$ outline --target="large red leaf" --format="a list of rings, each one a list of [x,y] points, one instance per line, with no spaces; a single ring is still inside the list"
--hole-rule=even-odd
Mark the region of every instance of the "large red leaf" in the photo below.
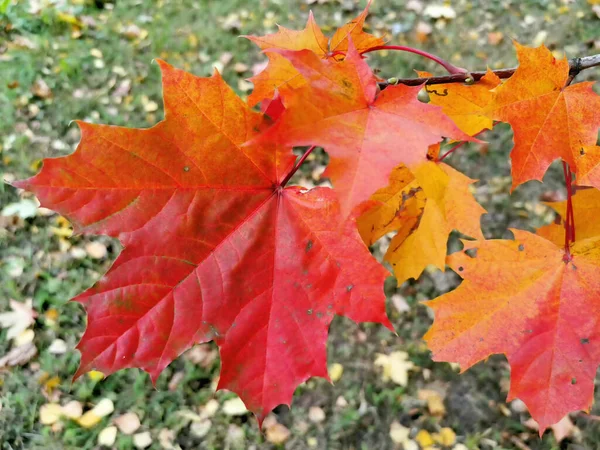
[[[461,140],[475,140],[458,129],[439,107],[419,102],[417,95],[421,87],[391,86],[378,94],[377,80],[369,67],[350,42],[350,47],[344,60],[340,62],[320,59],[314,52],[306,50],[297,51],[279,50],[280,54],[289,60],[307,81],[307,85],[297,88],[291,96],[286,90],[282,92],[286,108],[273,128],[261,136],[262,141],[275,140],[286,146],[318,145],[325,148],[330,156],[330,162],[323,176],[331,178],[340,196],[343,212],[348,213],[352,208],[368,198],[376,189],[385,185],[393,168],[401,162],[408,166],[425,162],[429,146],[439,142],[445,137]]]
[[[289,403],[295,387],[311,376],[326,377],[326,343],[328,327],[335,313],[359,321],[374,321],[392,327],[386,316],[382,283],[388,273],[374,260],[360,238],[352,221],[342,222],[338,203],[330,188],[305,189],[280,187],[293,162],[292,153],[270,145],[243,145],[268,125],[262,115],[251,111],[217,75],[200,79],[161,62],[166,119],[151,129],[142,130],[80,123],[83,138],[76,152],[68,157],[46,160],[40,174],[15,185],[35,192],[42,204],[67,216],[80,233],[102,233],[118,237],[125,247],[108,273],[93,287],[76,298],[88,311],[88,327],[78,347],[82,355],[78,375],[95,368],[108,374],[126,367],[142,367],[154,380],[170,362],[193,344],[214,339],[220,347],[222,366],[219,387],[235,391],[261,420],[277,404]]]

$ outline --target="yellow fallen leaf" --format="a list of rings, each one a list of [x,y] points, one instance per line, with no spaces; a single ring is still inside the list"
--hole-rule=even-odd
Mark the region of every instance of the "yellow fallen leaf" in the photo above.
[[[433,390],[423,389],[418,391],[418,398],[427,402],[428,409],[430,413],[435,416],[443,416],[446,412],[442,397],[439,393]]]
[[[40,423],[44,425],[51,425],[58,421],[62,415],[62,409],[60,405],[56,403],[48,403],[40,407],[39,414]]]
[[[52,393],[60,384],[61,380],[58,376],[55,376],[50,378],[43,383],[45,389],[48,393]]]
[[[424,448],[431,446],[435,444],[435,442],[433,438],[429,432],[425,430],[420,430],[416,436],[415,439],[423,449]]]
[[[339,363],[333,363],[329,368],[329,376],[332,382],[337,382],[342,377],[344,369],[343,365]]]
[[[104,379],[105,375],[101,372],[99,371],[93,370],[89,372],[88,371],[87,376],[93,381],[99,381],[103,379]]]
[[[77,422],[81,427],[86,428],[91,428],[98,424],[102,419],[102,418],[97,415],[91,410],[89,411],[88,411],[84,414],[78,419],[77,418]]]
[[[108,447],[112,447],[116,441],[117,433],[117,426],[110,426],[105,428],[99,433],[97,441],[99,445]]]
[[[279,423],[276,423],[266,429],[266,439],[273,444],[278,445],[282,444],[289,439],[291,433],[288,428],[283,425]]]
[[[386,382],[390,380],[401,386],[407,386],[408,382],[408,372],[415,368],[414,364],[408,360],[408,353],[401,351],[393,352],[389,355],[381,354],[377,354],[374,364],[375,366],[379,366],[383,368],[382,377],[383,381]]]
[[[456,434],[452,429],[448,427],[444,427],[437,433],[433,433],[433,438],[435,442],[443,446],[453,446],[456,441]]]
[[[104,398],[97,403],[96,406],[81,416],[77,421],[78,424],[84,428],[91,428],[96,425],[101,421],[103,417],[110,415],[114,410],[114,403],[109,398]]]

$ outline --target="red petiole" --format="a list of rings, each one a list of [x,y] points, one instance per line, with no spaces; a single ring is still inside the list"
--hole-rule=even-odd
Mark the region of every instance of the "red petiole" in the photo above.
[[[420,55],[433,61],[445,68],[450,74],[460,74],[469,73],[466,69],[457,67],[445,60],[437,56],[422,50],[415,48],[406,46],[388,45],[383,45],[370,48],[362,52],[361,54],[364,54],[380,50],[388,50],[401,51],[408,52]]]
[[[280,184],[281,187],[285,187],[286,185],[293,176],[298,170],[302,164],[306,159],[312,152],[312,151],[317,147],[313,145],[304,153],[296,164],[293,168],[283,180]]]

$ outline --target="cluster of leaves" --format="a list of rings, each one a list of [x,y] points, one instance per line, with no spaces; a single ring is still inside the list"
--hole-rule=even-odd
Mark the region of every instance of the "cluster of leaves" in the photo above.
[[[435,323],[425,337],[436,360],[458,362],[463,370],[495,353],[506,353],[512,369],[511,396],[522,398],[543,430],[570,411],[589,408],[592,401],[596,368],[600,361],[600,283],[594,275],[600,266],[600,229],[591,219],[600,204],[600,193],[595,189],[578,191],[571,201],[573,174],[577,185],[600,187],[600,147],[596,146],[600,115],[600,99],[587,83],[570,84],[568,60],[556,60],[547,49],[517,46],[520,68],[504,83],[491,71],[474,85],[455,83],[435,87],[429,104],[417,99],[422,86],[388,85],[383,89],[363,55],[385,43],[362,30],[367,11],[326,38],[311,15],[304,31],[285,30],[262,37],[249,36],[269,57],[267,69],[252,79],[256,88],[246,103],[227,86],[217,72],[210,78],[196,77],[160,61],[166,119],[150,129],[134,129],[78,122],[83,136],[75,154],[45,161],[40,174],[14,185],[34,192],[42,204],[71,219],[76,232],[114,236],[125,248],[104,278],[76,298],[88,312],[88,327],[80,343],[81,361],[77,376],[95,368],[107,374],[126,367],[141,367],[155,380],[164,368],[193,344],[215,340],[220,349],[222,364],[219,387],[235,391],[260,421],[278,404],[289,404],[296,387],[313,375],[327,378],[326,344],[329,325],[335,314],[392,327],[385,313],[384,280],[388,273],[369,253],[368,246],[388,233],[396,232],[385,256],[399,282],[418,277],[429,264],[444,270],[447,264],[464,279],[460,287],[427,304],[435,310]],[[442,162],[439,144],[445,140],[478,142],[474,136],[502,120],[514,129],[513,186],[541,177],[552,162],[560,157],[565,163],[569,201],[556,207],[564,221],[543,228],[536,234],[514,230],[515,240],[485,240],[479,226],[483,210],[470,193],[471,179]],[[325,148],[331,160],[323,176],[331,179],[335,189],[288,186],[289,180],[315,146]],[[446,257],[448,236],[453,229],[471,238],[460,252]],[[292,147],[311,146],[297,162]],[[582,223],[575,241],[574,222]],[[260,103],[261,113],[251,109]]]

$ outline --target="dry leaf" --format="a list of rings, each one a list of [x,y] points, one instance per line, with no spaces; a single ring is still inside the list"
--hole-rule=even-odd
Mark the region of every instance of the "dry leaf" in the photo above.
[[[37,349],[34,344],[30,342],[30,343],[20,346],[15,347],[4,356],[0,358],[0,368],[8,367],[12,367],[18,365],[22,365],[26,363],[37,354]]]
[[[314,406],[309,409],[308,416],[309,420],[314,423],[320,423],[324,421],[326,417],[325,413],[323,409],[319,407]]]
[[[62,409],[60,405],[56,403],[49,403],[41,406],[39,412],[39,419],[41,424],[46,425],[51,425],[58,421],[62,415]]]
[[[81,416],[77,421],[79,425],[85,428],[91,428],[99,423],[103,417],[110,415],[114,410],[114,403],[109,398],[104,398],[93,408]]]
[[[430,414],[440,416],[444,415],[446,411],[445,408],[442,397],[439,393],[433,390],[423,389],[418,391],[418,398],[427,402],[428,409]]]
[[[225,414],[229,416],[237,416],[247,414],[248,412],[242,400],[238,397],[227,400],[223,403],[223,407],[222,409]]]
[[[126,435],[130,435],[137,431],[141,425],[139,417],[134,412],[128,412],[118,417],[113,421],[118,428],[122,433]]]
[[[288,428],[283,425],[279,423],[275,423],[266,429],[266,439],[273,444],[278,445],[282,444],[289,439],[291,434]]]
[[[433,446],[435,442],[432,436],[428,431],[424,430],[420,430],[417,434],[415,438],[415,439],[422,448]]]
[[[67,350],[67,346],[64,340],[60,339],[55,339],[48,348],[48,352],[52,354],[64,354]]]
[[[397,384],[403,386],[407,386],[408,382],[408,372],[415,368],[414,364],[408,360],[408,353],[401,351],[393,352],[389,355],[381,354],[376,354],[375,366],[381,366],[383,369],[382,378],[384,382],[391,380]]]
[[[143,449],[149,447],[152,443],[152,438],[150,432],[146,431],[146,432],[139,433],[134,435],[133,438],[133,442],[135,447],[139,449]]]
[[[117,434],[117,426],[110,426],[105,428],[99,433],[97,441],[99,445],[109,447],[113,446],[116,440]]]
[[[35,332],[31,329],[27,329],[18,335],[13,341],[15,347],[19,347],[22,346],[32,343],[35,336]]]
[[[328,373],[329,371],[329,376],[332,382],[337,382],[342,377],[344,369],[343,365],[339,363],[333,363],[329,368]]]
[[[410,430],[409,428],[402,426],[399,422],[395,421],[391,423],[389,435],[393,442],[397,444],[403,444],[409,440]]]
[[[71,419],[77,419],[82,416],[83,412],[82,404],[78,400],[73,400],[62,406],[62,414],[67,417]]]
[[[13,311],[0,314],[0,328],[8,328],[7,337],[9,339],[14,339],[18,336],[30,326],[33,325],[37,316],[36,312],[32,308],[32,301],[30,298],[23,303],[11,299],[9,303],[12,310]]]
[[[439,444],[446,447],[453,446],[456,441],[456,435],[454,431],[450,428],[444,426],[438,433],[434,433],[433,436],[434,441]]]
[[[31,91],[35,96],[46,99],[46,98],[50,98],[52,96],[52,92],[48,85],[47,84],[43,79],[37,79],[34,83],[31,89]]]
[[[159,431],[158,438],[159,443],[164,450],[181,450],[180,446],[174,443],[175,437],[176,439],[176,434],[174,430],[166,429],[168,428],[164,428]]]
[[[198,422],[193,422],[190,427],[190,431],[192,435],[196,437],[201,438],[207,435],[211,428],[212,424],[210,420],[203,420]]]
[[[85,249],[88,255],[93,259],[103,259],[107,254],[107,249],[105,245],[100,242],[94,241],[95,242],[90,242],[85,245]]]

